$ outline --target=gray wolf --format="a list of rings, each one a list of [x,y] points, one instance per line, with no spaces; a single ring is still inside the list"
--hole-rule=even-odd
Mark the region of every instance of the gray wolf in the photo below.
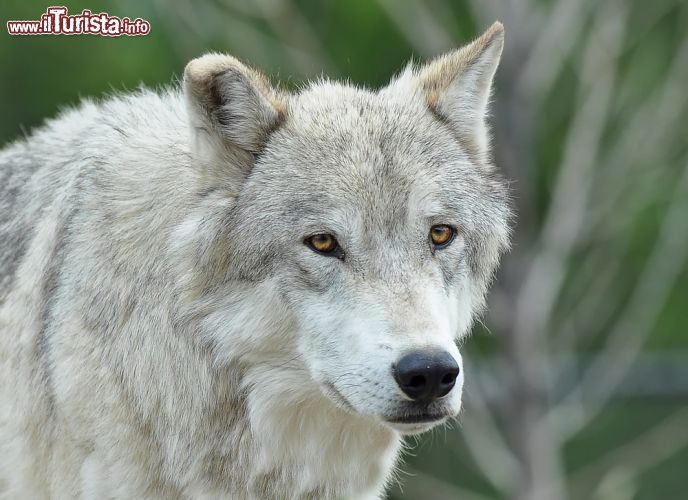
[[[322,80],[293,93],[278,89],[260,73],[227,55],[209,54],[189,62],[180,88],[113,96],[100,102],[86,101],[0,152],[0,494],[2,498],[166,498],[298,499],[380,498],[394,471],[403,435],[423,432],[454,417],[460,409],[464,377],[458,344],[484,306],[486,290],[509,237],[508,188],[491,163],[486,116],[492,83],[503,46],[503,27],[497,23],[470,45],[423,64],[409,66],[378,91]]]

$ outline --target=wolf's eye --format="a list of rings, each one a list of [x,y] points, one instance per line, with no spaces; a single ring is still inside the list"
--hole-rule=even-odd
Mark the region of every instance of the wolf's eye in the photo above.
[[[333,235],[326,233],[321,233],[308,237],[305,241],[306,245],[316,252],[328,256],[336,257],[341,259],[343,256],[343,252],[337,241]]]
[[[452,242],[455,236],[455,230],[451,226],[445,225],[436,225],[431,227],[430,232],[430,238],[435,248],[440,249],[449,246]]]

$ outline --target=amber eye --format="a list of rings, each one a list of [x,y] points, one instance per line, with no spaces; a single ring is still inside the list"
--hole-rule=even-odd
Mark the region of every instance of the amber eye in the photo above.
[[[455,230],[451,226],[445,225],[436,225],[431,227],[430,232],[430,238],[432,242],[436,248],[443,248],[449,245],[453,241],[455,234]]]
[[[343,253],[337,241],[333,235],[326,233],[321,233],[308,237],[305,241],[306,245],[318,253],[329,256],[333,256],[339,258],[343,258]]]

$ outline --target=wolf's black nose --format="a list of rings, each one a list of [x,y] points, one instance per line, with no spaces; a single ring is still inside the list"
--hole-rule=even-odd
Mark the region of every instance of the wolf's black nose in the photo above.
[[[400,359],[394,368],[394,375],[398,385],[405,394],[413,400],[428,402],[447,395],[453,387],[460,370],[456,360],[447,351],[423,351],[419,350],[410,352]]]

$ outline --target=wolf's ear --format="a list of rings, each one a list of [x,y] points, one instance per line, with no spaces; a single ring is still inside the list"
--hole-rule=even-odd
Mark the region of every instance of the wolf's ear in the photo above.
[[[218,54],[207,54],[188,63],[184,73],[184,89],[191,120],[191,125],[196,135],[197,149],[202,149],[206,156],[210,153],[209,161],[230,157],[243,163],[252,163],[253,156],[261,151],[270,135],[284,119],[286,107],[284,97],[270,85],[267,79],[261,73],[246,66],[231,56]]]
[[[434,113],[449,124],[457,135],[475,153],[481,156],[487,153],[489,140],[485,120],[494,76],[498,66],[504,43],[504,29],[502,23],[496,22],[473,43],[434,59],[419,69],[418,77],[429,106]]]

